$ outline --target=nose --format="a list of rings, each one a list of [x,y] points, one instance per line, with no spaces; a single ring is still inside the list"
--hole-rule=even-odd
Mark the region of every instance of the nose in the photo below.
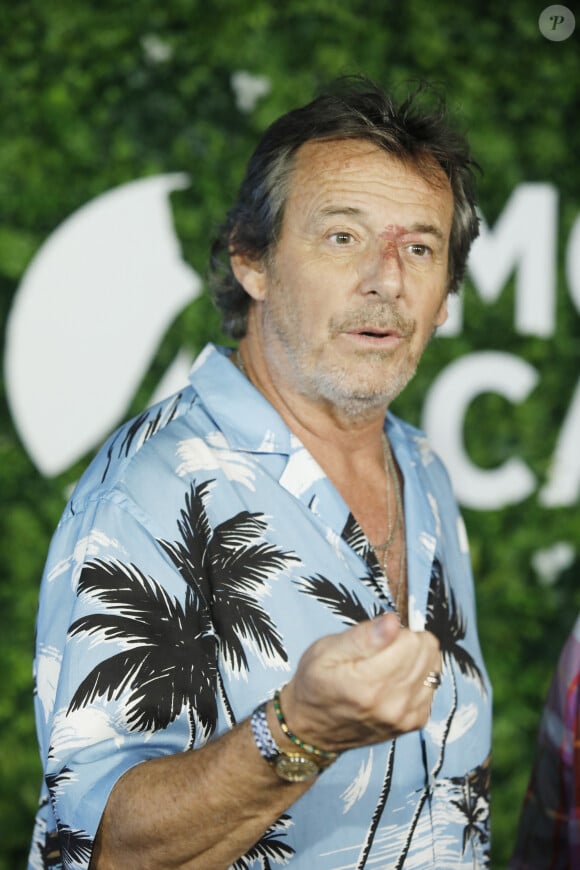
[[[404,267],[398,247],[393,241],[380,241],[375,247],[373,251],[369,253],[361,276],[360,289],[364,296],[374,296],[378,298],[391,301],[401,297],[404,293]]]

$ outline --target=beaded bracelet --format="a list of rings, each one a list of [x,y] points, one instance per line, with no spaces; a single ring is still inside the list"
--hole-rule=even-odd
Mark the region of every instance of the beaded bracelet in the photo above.
[[[281,706],[280,699],[281,690],[276,690],[273,700],[273,704],[274,710],[282,731],[293,743],[305,752],[314,756],[328,763],[334,762],[339,757],[339,752],[323,750],[315,746],[304,741],[292,732],[287,725]]]

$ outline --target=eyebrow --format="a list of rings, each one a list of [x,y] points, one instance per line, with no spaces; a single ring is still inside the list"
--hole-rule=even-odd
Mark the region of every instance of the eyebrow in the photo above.
[[[329,206],[322,209],[318,216],[320,220],[328,217],[343,216],[364,217],[366,213],[357,207],[345,206]],[[402,227],[403,232],[408,233],[418,233],[431,235],[444,243],[446,237],[439,227],[432,224],[415,223],[409,227]]]
[[[431,224],[414,224],[406,231],[412,233],[414,232],[422,234],[429,234],[434,236],[443,242],[445,239],[444,233],[437,227]]]
[[[323,219],[328,217],[341,216],[347,216],[360,217],[365,213],[360,209],[356,207],[344,206],[329,206],[321,209],[317,216],[318,219]]]

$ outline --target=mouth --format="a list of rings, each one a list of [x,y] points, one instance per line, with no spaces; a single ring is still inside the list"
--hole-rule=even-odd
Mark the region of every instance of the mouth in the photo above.
[[[350,331],[350,334],[357,335],[380,338],[388,338],[386,337],[401,338],[400,333],[394,330],[383,329],[374,327],[363,327]]]
[[[382,328],[371,326],[364,326],[351,329],[345,331],[345,336],[354,340],[358,343],[362,343],[371,344],[377,346],[392,346],[399,343],[403,337],[402,333],[395,329]]]

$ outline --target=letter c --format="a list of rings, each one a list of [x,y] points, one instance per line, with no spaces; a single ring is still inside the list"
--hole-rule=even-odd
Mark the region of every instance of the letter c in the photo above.
[[[486,392],[494,392],[517,404],[527,397],[538,381],[538,374],[535,368],[521,358],[505,353],[488,351],[470,354],[450,364],[440,373],[431,386],[424,404],[422,424],[434,450],[442,457],[449,471],[457,498],[463,506],[480,510],[494,510],[522,501],[532,493],[536,486],[536,479],[526,464],[518,458],[511,458],[496,469],[481,469],[473,464],[465,449],[463,435],[465,417],[468,407],[474,398]]]

